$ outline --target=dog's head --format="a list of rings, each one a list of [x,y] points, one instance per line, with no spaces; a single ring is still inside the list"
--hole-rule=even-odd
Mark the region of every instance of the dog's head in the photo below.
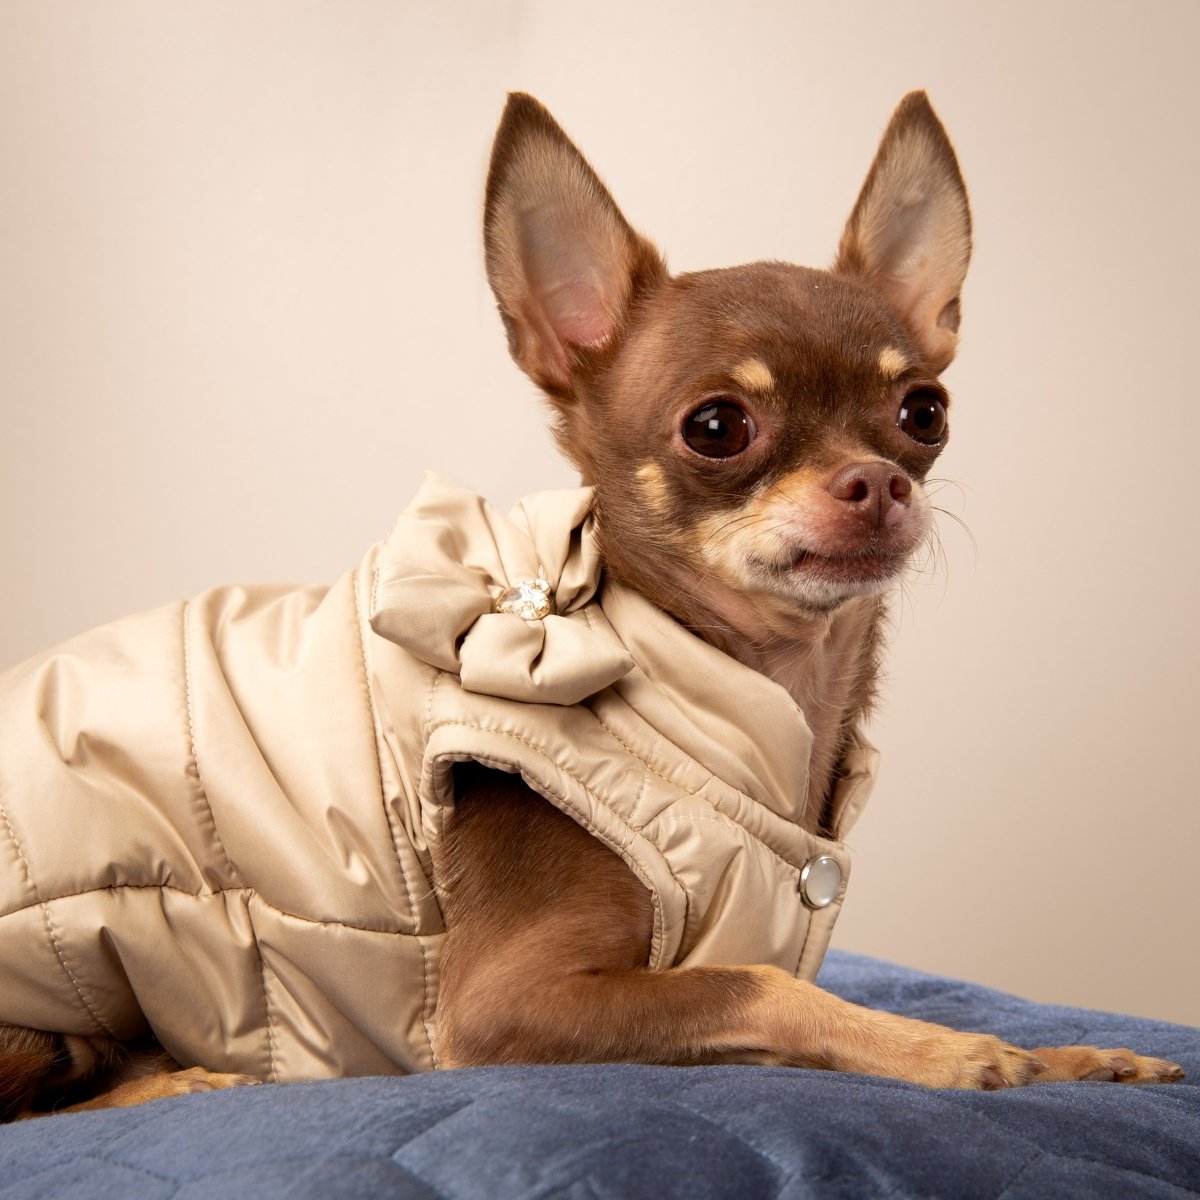
[[[922,483],[947,440],[949,399],[937,377],[953,358],[970,243],[969,207],[954,152],[926,97],[920,92],[904,97],[886,132],[829,272],[773,262],[671,276],[659,251],[631,228],[590,166],[544,108],[527,94],[511,95],[495,140],[487,187],[485,233],[487,267],[516,361],[551,399],[559,443],[597,491],[598,524],[609,570],[692,624],[715,612],[735,626],[775,625],[788,614],[827,613],[854,597],[877,594],[894,581],[930,529],[930,509]]]

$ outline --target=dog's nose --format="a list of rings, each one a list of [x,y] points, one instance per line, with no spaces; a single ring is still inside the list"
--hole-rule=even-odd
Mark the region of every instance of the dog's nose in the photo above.
[[[908,476],[890,463],[874,461],[849,464],[836,472],[827,485],[828,492],[834,499],[851,506],[859,516],[877,528],[902,518],[912,492],[912,483]]]

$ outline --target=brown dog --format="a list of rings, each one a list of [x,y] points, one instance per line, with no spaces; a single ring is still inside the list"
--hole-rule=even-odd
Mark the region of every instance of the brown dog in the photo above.
[[[923,483],[947,440],[949,398],[938,377],[953,358],[971,234],[967,198],[952,147],[923,93],[912,93],[897,108],[851,217],[831,272],[767,263],[672,277],[659,253],[629,226],[588,164],[543,108],[527,95],[512,95],[496,138],[487,190],[485,233],[488,270],[515,359],[552,402],[559,444],[595,491],[595,525],[608,581],[641,594],[715,648],[780,684],[804,715],[813,738],[800,828],[827,838],[836,831],[833,798],[854,732],[873,699],[886,594],[930,532],[931,510]],[[1120,1050],[1079,1047],[1019,1049],[986,1034],[964,1033],[849,1004],[774,965],[702,965],[647,969],[656,922],[651,893],[621,857],[520,778],[475,762],[455,768],[456,807],[435,862],[447,930],[436,1018],[438,1065],[632,1061],[679,1064],[757,1062],[878,1074],[936,1087],[995,1088],[1056,1080],[1169,1081],[1183,1076],[1176,1064]],[[0,1101],[11,1115],[90,1095],[74,1107],[116,1105],[250,1080],[195,1068],[172,1072],[153,1049],[0,1026]]]

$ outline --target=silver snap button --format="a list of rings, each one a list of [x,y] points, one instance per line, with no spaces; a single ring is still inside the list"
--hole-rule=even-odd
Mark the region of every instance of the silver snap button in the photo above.
[[[809,860],[801,871],[798,887],[801,897],[806,905],[813,909],[824,908],[835,900],[841,887],[842,873],[837,861],[829,855],[819,855]]]

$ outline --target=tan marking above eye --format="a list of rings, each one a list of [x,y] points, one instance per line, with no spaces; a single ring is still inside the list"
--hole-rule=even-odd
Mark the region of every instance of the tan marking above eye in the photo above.
[[[893,379],[899,377],[908,366],[908,361],[905,355],[895,347],[886,347],[879,356],[879,369],[886,376]]]
[[[742,386],[750,390],[766,391],[774,387],[774,378],[768,366],[757,358],[749,358],[736,366],[731,372],[731,377]]]

